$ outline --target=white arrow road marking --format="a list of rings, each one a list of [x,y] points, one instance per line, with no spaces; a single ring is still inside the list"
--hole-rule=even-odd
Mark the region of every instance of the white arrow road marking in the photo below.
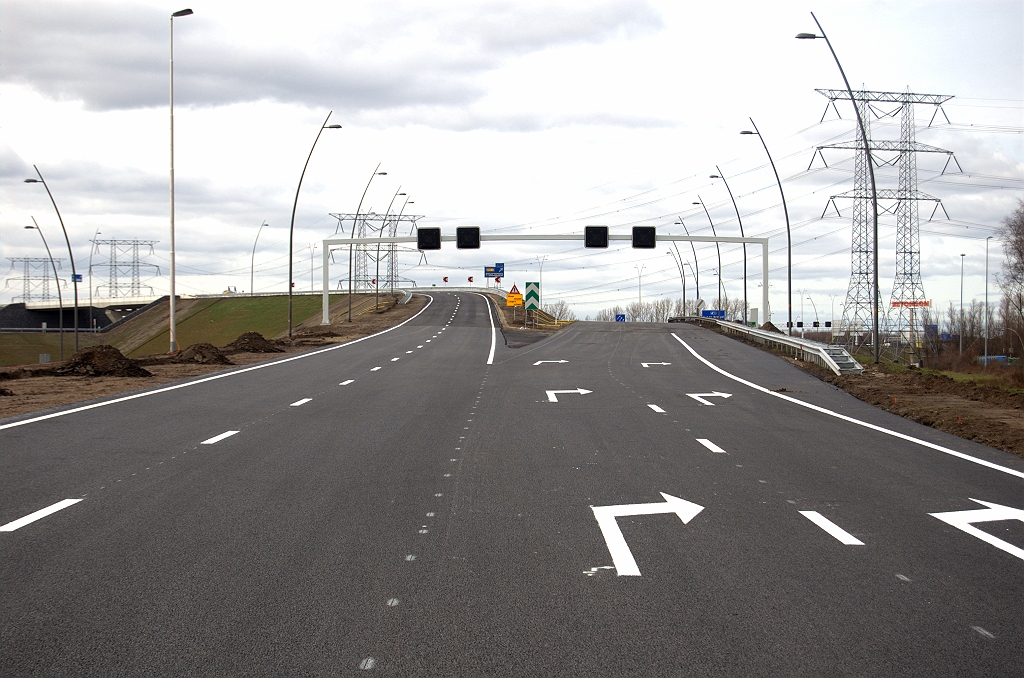
[[[212,445],[238,433],[240,431],[230,430],[223,433],[203,441],[199,444],[208,445]]]
[[[309,402],[313,399],[310,398],[305,398],[297,401],[289,405],[292,407],[297,407]]]
[[[0,532],[11,532],[63,509],[83,500],[82,499],[66,499],[16,520],[8,523],[0,527]]]
[[[729,398],[732,394],[725,393],[716,391],[716,392],[705,393],[685,394],[704,405],[713,406],[715,405],[711,402],[703,398],[707,397],[714,397]]]
[[[938,519],[986,542],[1024,561],[1024,550],[997,538],[983,531],[973,527],[972,523],[981,522],[1009,520],[1019,520],[1024,522],[1024,510],[983,501],[971,498],[970,500],[983,505],[989,508],[929,514]]]
[[[816,525],[845,545],[863,545],[865,544],[826,518],[816,511],[800,511],[799,513],[809,519]]]
[[[641,365],[645,368],[649,368],[649,366],[654,365],[671,365],[671,363],[667,362],[656,362],[646,363],[642,362]]]
[[[550,390],[546,391],[549,402],[559,402],[555,394],[580,394],[580,395],[592,393],[592,391],[586,389],[578,388],[571,390]]]
[[[654,404],[648,404],[648,407],[652,409],[654,412],[659,413],[665,413],[665,410]]]
[[[697,441],[709,450],[715,453],[721,453],[725,455],[726,451],[715,444],[708,439],[696,439]]]
[[[641,574],[615,519],[620,516],[649,515],[669,513],[676,513],[685,525],[705,508],[697,504],[660,492],[665,502],[597,507],[591,506],[603,535],[617,572],[618,576],[640,576]]]
[[[532,364],[535,366],[540,365],[543,363],[558,363],[558,364],[570,362],[566,360],[540,360]]]

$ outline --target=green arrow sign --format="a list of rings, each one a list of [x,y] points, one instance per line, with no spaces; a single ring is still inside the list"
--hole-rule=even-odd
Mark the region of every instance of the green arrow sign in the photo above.
[[[540,310],[540,282],[526,282],[525,287],[524,302],[526,310]]]

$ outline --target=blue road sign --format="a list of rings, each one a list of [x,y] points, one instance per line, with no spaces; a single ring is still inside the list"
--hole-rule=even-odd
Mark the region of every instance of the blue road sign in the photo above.
[[[485,273],[485,277],[490,278],[500,277],[504,277],[504,263],[497,263],[493,266],[486,266],[484,269]]]
[[[725,320],[725,309],[718,310],[714,309],[709,310],[702,310],[701,314],[703,318],[704,317],[720,319]]]
[[[77,274],[73,274],[73,282],[78,283],[84,282],[83,281],[83,274],[79,274],[75,273]]]
[[[626,318],[625,314],[616,314],[615,318],[615,322],[625,322]]]

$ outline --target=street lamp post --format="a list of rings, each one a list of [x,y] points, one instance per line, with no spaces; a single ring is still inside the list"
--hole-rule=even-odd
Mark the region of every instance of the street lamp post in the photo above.
[[[989,241],[994,236],[988,236],[985,241],[986,247],[985,285],[985,336],[984,343],[985,365],[985,369],[987,369],[988,363],[988,350],[989,328],[989,301],[988,290],[989,268]]]
[[[639,306],[642,306],[642,273],[646,265],[642,264],[638,265],[634,264],[635,269],[638,271],[638,314],[642,312],[642,308],[639,308]]]
[[[720,244],[716,242],[716,246],[718,258],[718,302],[717,307],[720,311],[722,308],[722,268],[721,261]],[[714,236],[717,237],[714,225],[706,206],[698,194],[698,202],[693,202],[694,205],[700,204],[703,208],[711,225],[712,231]]]
[[[410,201],[407,195],[406,198],[400,211],[398,215],[398,221],[400,227],[400,221],[402,216],[407,205],[416,203],[414,201]],[[395,276],[391,276],[390,282],[391,286],[390,292],[393,295],[395,291]],[[396,250],[392,248],[392,256],[394,256]],[[395,271],[397,275],[397,265],[395,265]],[[395,264],[389,261],[389,266]]]
[[[74,339],[75,351],[77,352],[79,347],[78,332],[79,321],[78,318],[78,278],[74,261],[73,253],[65,226],[52,194],[37,166],[32,165],[40,179],[25,179],[24,183],[42,183],[50,198],[58,217],[65,239],[68,251],[72,269],[72,281],[74,289]],[[63,311],[61,311],[61,321],[63,317]]]
[[[88,273],[89,277],[89,326],[94,333],[96,329],[94,326],[95,322],[94,318],[93,299],[92,261],[94,252],[97,246],[96,241],[97,236],[102,232],[98,229],[97,229],[91,242],[90,252],[89,267]]]
[[[538,282],[540,287],[538,298],[538,304],[543,310],[543,296],[544,292],[543,281],[543,267],[544,263],[548,257],[548,255],[544,255],[535,257],[539,263],[539,278]]]
[[[33,229],[38,231],[43,242],[54,273],[58,296],[59,308],[59,360],[63,361],[64,357],[63,344],[63,310],[62,297],[60,289],[60,281],[57,272],[56,265],[42,231],[35,219],[32,217],[34,226],[25,226],[24,229]]]
[[[828,37],[812,11],[812,17],[821,32],[820,36],[815,34],[801,33],[794,37],[798,39],[814,39],[821,38],[825,39],[843,79],[856,115],[866,156],[866,162],[870,177],[872,197],[873,223],[873,284],[874,288],[872,298],[874,363],[878,364],[880,360],[879,317],[879,243],[877,194],[873,162],[865,124],[858,107],[848,80]]]
[[[388,172],[378,172],[381,163],[378,163],[365,188],[357,208],[350,237],[354,239],[361,209],[362,204],[366,194],[375,176],[386,176]],[[349,278],[348,313],[347,322],[352,322],[352,306],[353,284],[353,247],[350,243],[349,250]]]
[[[257,243],[263,227],[267,225],[265,219],[258,230],[257,236],[254,240],[254,243],[251,260],[251,269],[250,292],[250,296],[254,296],[254,260]]]
[[[310,271],[311,273],[311,292],[315,292],[314,271],[314,261],[315,251],[318,244],[314,242],[310,244],[309,248],[311,257],[310,261],[311,267]]]
[[[681,261],[673,250],[667,250],[667,253],[671,256],[679,271],[681,283],[681,291],[682,295],[681,299],[682,315],[685,315],[685,305],[686,289],[684,272]]]
[[[289,275],[288,298],[288,333],[289,339],[292,335],[293,325],[293,289],[294,285],[293,276],[293,248],[294,226],[295,217],[299,195],[306,170],[316,145],[324,129],[340,129],[342,125],[328,125],[327,123],[333,111],[330,111],[327,117],[319,130],[308,155],[299,180],[293,204],[289,235]]]
[[[815,304],[812,297],[808,294],[807,298],[812,304],[812,308],[814,312],[815,320],[816,323],[818,323],[819,319]]]
[[[175,186],[174,163],[174,94],[173,23],[174,19],[194,14],[191,9],[184,9],[172,13],[170,17],[170,59],[169,74],[170,89],[169,93],[170,127],[170,180],[169,184],[170,202],[170,229],[169,252],[170,284],[169,307],[169,352],[177,352],[176,321],[176,277],[175,254]]]
[[[964,327],[963,304],[964,272],[964,260],[965,254],[961,252],[961,265],[960,288],[960,304],[959,323],[960,327],[958,333],[960,338],[959,343],[959,353],[961,357],[963,353],[963,331]]]
[[[744,326],[747,322],[747,245],[743,242],[743,289],[744,293],[743,300],[743,312],[742,314]],[[716,169],[719,174],[709,176],[713,179],[718,178],[722,179],[726,187],[733,205],[737,218],[741,234],[741,237],[745,237],[742,221],[736,202],[727,181],[718,166],[716,164]]]
[[[699,269],[695,247],[694,242],[690,240],[691,247],[694,257],[694,264],[692,268],[695,278],[696,294],[695,307],[700,298],[699,287]],[[688,230],[681,216],[679,216],[676,223],[683,226],[685,234],[689,237]]]
[[[793,334],[792,307],[792,252],[790,223],[788,213],[788,207],[785,198],[781,181],[771,155],[764,140],[752,118],[749,118],[754,129],[753,131],[745,130],[740,132],[741,135],[756,135],[761,141],[774,173],[780,193],[786,222],[787,238],[787,298],[788,314],[787,325],[789,336]]]
[[[376,264],[374,283],[375,285],[375,308],[379,308],[379,269],[381,244],[377,243]],[[396,198],[400,195],[405,196],[406,194],[401,192],[401,186],[399,186],[395,193],[386,211],[385,217],[382,223],[381,232],[387,225],[388,219],[390,215],[390,211]]]

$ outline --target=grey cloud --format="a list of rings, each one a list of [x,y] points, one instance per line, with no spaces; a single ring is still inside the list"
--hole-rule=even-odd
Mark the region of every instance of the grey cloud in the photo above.
[[[569,44],[594,43],[661,30],[663,24],[657,11],[640,1],[612,0],[606,3],[572,9],[511,3],[478,5],[445,11],[413,5],[383,4],[369,25],[342,25],[330,37],[333,46],[313,57],[300,50],[280,46],[224,44],[217,25],[190,17],[176,33],[176,100],[185,105],[203,106],[267,100],[326,106],[351,113],[421,106],[466,107],[486,94],[478,78],[514,57]],[[167,14],[156,9],[127,5],[70,4],[9,2],[4,4],[3,82],[27,85],[55,99],[80,100],[91,110],[128,109],[164,105],[167,95]]]

